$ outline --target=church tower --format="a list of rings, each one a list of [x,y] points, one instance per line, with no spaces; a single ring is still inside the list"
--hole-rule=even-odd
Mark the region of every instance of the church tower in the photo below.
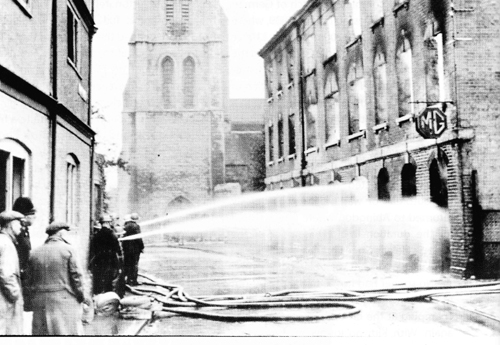
[[[138,212],[144,220],[164,215],[188,204],[201,204],[211,199],[215,185],[224,183],[225,178],[224,161],[224,135],[228,101],[228,47],[227,20],[217,0],[135,0],[135,14],[134,31],[129,46],[129,80],[125,91],[122,123],[123,131],[122,158],[128,162],[128,172],[119,171],[117,210],[120,214]]]

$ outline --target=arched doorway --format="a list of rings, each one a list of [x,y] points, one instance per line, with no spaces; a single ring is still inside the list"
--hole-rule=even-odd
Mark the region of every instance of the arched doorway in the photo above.
[[[412,197],[417,195],[416,176],[416,168],[414,164],[408,163],[403,166],[401,174],[401,191],[403,197]]]
[[[190,201],[186,198],[183,196],[179,196],[168,202],[166,214],[177,211],[187,208],[192,205],[191,201]]]
[[[429,168],[430,190],[430,197],[431,201],[435,203],[441,207],[448,208],[448,194],[447,179],[448,175],[447,171],[448,163],[448,159],[445,153],[441,151],[438,151],[438,157],[432,159]]]
[[[382,168],[379,172],[377,179],[378,193],[378,199],[381,200],[388,201],[390,200],[389,181],[389,174],[386,168]]]

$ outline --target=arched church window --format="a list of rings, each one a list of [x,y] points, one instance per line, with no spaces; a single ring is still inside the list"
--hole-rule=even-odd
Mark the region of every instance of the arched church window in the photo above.
[[[195,63],[192,57],[187,57],[183,63],[183,98],[184,102],[183,103],[185,108],[194,108],[194,95],[195,73]]]
[[[165,108],[173,108],[173,86],[174,68],[174,64],[173,60],[169,57],[164,59],[162,66],[162,94],[163,104]]]

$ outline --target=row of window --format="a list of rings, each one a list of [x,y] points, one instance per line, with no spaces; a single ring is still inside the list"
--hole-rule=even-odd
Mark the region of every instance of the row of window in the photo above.
[[[11,139],[0,140],[0,190],[4,191],[0,195],[0,212],[7,209],[11,209],[14,202],[18,197],[27,195],[30,191],[29,184],[33,180],[30,176],[30,164],[31,156],[28,150],[22,145],[16,141]],[[79,178],[79,162],[76,156],[69,153],[66,157],[66,164],[65,205],[65,220],[70,224],[78,224],[78,216]],[[50,185],[46,190],[50,191]]]
[[[346,6],[348,27],[353,27],[352,33],[356,38],[353,44],[347,46],[347,74],[344,84],[339,79],[339,64],[336,58],[337,48],[335,34],[336,30],[335,13],[325,14],[321,22],[321,30],[316,34],[312,28],[314,24],[306,20],[303,43],[303,65],[304,95],[306,150],[319,147],[317,122],[319,114],[319,106],[323,106],[325,147],[338,144],[342,135],[348,134],[348,140],[363,136],[367,128],[367,100],[366,73],[363,59],[358,0],[346,0]],[[415,106],[413,63],[413,52],[411,44],[411,35],[402,29],[396,39],[396,49],[395,56],[388,60],[385,45],[377,42],[370,72],[373,82],[372,86],[374,103],[374,133],[387,128],[389,117],[389,95],[397,93],[398,123],[402,122],[413,117],[416,111]],[[425,88],[428,102],[435,103],[444,100],[444,77],[443,38],[438,24],[434,20],[427,29],[424,47],[425,71]],[[277,50],[274,61],[266,60],[266,85],[270,102],[280,98],[284,91],[283,84],[287,84],[290,89],[294,83],[294,74],[298,72],[294,70],[295,57],[294,46],[291,41],[286,41],[283,50]],[[317,35],[323,35],[323,56],[317,57],[315,44]],[[388,84],[388,61],[395,69],[395,84]],[[270,161],[274,161],[272,124],[268,129],[269,133]],[[289,126],[288,134],[293,136],[289,142],[289,154],[295,153],[295,148],[290,146],[295,144],[293,129]],[[278,160],[283,157],[283,139],[278,139]],[[341,109],[341,92],[347,93],[347,108]],[[323,100],[319,101],[318,82],[323,84]],[[347,119],[347,130],[342,132],[341,118]],[[381,1],[375,3],[374,10],[380,16]],[[278,137],[282,137],[281,127],[278,119]],[[325,69],[316,69],[317,64],[323,65]],[[318,70],[324,70],[321,76]]]
[[[429,166],[429,182],[430,200],[441,207],[448,207],[447,165],[448,167],[447,159],[439,159],[433,158]],[[416,176],[417,168],[415,164],[411,163],[405,163],[401,170],[401,184],[400,188],[402,197],[413,197],[417,196],[417,180]],[[387,201],[391,200],[390,175],[388,169],[385,167],[379,170],[377,177],[377,199],[383,201]],[[343,182],[341,176],[336,173],[332,175],[333,183],[339,183]],[[311,184],[314,184],[315,178],[311,174]],[[279,188],[283,189],[283,183],[281,183]],[[271,183],[271,189],[273,188]]]
[[[185,58],[182,64],[182,104],[184,108],[194,108],[195,104],[194,90],[195,88],[195,61],[191,56]],[[179,88],[175,84],[175,67],[174,60],[170,57],[166,57],[162,63],[162,94],[163,106],[168,109],[175,107],[174,96],[174,91]]]

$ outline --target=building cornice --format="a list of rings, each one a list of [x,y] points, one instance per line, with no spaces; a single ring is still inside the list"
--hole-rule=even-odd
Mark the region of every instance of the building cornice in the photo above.
[[[92,14],[89,9],[84,0],[72,0],[72,2],[76,8],[85,24],[89,29],[89,30],[92,36],[97,30]]]
[[[301,20],[310,9],[321,4],[321,0],[310,0],[288,20],[275,34],[264,46],[258,53],[260,57],[264,57],[268,52],[268,51],[272,49],[280,39],[285,36],[294,28],[301,23]]]

